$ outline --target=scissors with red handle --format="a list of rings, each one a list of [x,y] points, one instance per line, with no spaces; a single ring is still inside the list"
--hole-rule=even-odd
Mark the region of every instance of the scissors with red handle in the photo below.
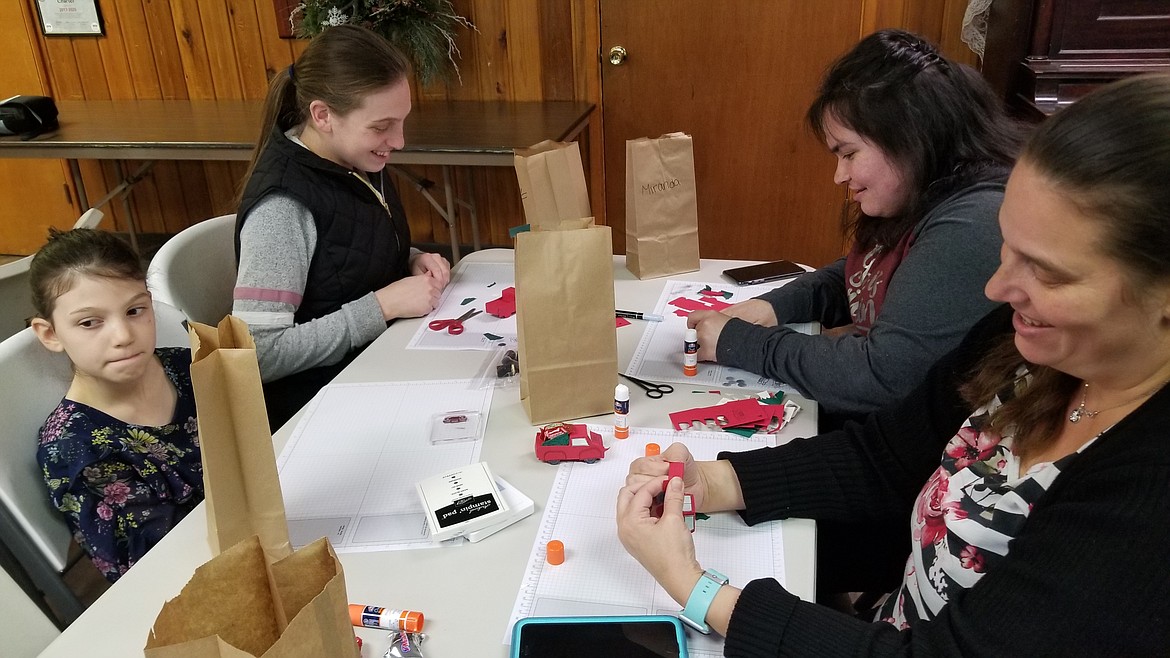
[[[463,322],[483,312],[475,309],[472,309],[455,319],[445,319],[435,320],[428,323],[429,329],[439,331],[446,329],[450,335],[458,335],[464,332]]]

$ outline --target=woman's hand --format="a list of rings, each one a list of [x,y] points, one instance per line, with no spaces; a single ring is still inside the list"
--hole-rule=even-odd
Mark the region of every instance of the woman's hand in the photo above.
[[[695,556],[693,538],[682,519],[683,481],[677,477],[670,480],[664,496],[662,517],[656,518],[650,512],[656,495],[662,494],[662,478],[650,479],[634,485],[628,484],[619,491],[617,501],[617,522],[618,536],[626,550],[646,569],[674,600],[683,606],[703,571]]]
[[[699,346],[698,359],[702,361],[716,361],[716,349],[719,337],[724,327],[731,317],[720,312],[710,311],[694,311],[687,316],[687,327],[697,329]]]
[[[419,317],[429,313],[437,306],[445,282],[429,274],[419,274],[401,279],[378,290],[374,293],[382,311],[384,319],[388,321],[396,318]]]
[[[713,512],[742,509],[744,505],[740,485],[729,461],[696,461],[683,443],[674,443],[659,455],[636,459],[631,463],[626,480],[626,487],[639,487],[650,481],[661,483],[667,475],[670,462],[681,462],[684,468],[683,481],[686,492],[693,495],[696,512]]]
[[[778,319],[771,304],[761,299],[751,299],[746,301],[734,304],[722,311],[725,315],[735,318],[739,318],[751,323],[767,327],[773,327],[778,325]]]
[[[434,253],[421,252],[411,256],[409,264],[411,275],[428,275],[438,281],[440,291],[450,282],[450,263],[443,257]]]

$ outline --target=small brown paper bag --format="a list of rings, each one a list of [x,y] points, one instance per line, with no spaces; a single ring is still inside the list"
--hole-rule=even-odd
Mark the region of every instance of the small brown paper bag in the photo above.
[[[692,138],[684,133],[671,133],[656,139],[643,138],[626,141],[626,267],[641,280],[698,270],[700,266],[696,185]]]
[[[539,424],[613,412],[613,389],[617,379],[617,353],[611,232],[609,227],[592,226],[592,218],[564,222],[562,230],[537,230],[518,234],[516,238],[515,265],[519,361],[521,365],[521,399],[532,423]]]
[[[574,142],[565,143],[546,140],[528,148],[514,150],[514,164],[519,184],[526,221],[533,227],[556,227],[560,221],[592,216],[583,167],[578,144]]]
[[[198,568],[178,596],[164,604],[146,641],[145,658],[316,658],[324,656],[359,657],[349,616],[343,570],[327,540],[322,538],[270,566],[258,538],[254,536],[230,548]]]
[[[285,512],[253,340],[244,321],[227,315],[216,328],[191,322],[192,358],[191,373],[199,423],[209,535],[213,552],[217,553],[256,534],[271,562],[287,556],[291,551]]]

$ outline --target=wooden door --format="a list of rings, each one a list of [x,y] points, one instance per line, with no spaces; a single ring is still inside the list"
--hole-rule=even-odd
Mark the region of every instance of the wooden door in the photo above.
[[[616,253],[625,252],[625,140],[677,131],[691,133],[694,143],[701,253],[704,258],[789,259],[815,265],[823,265],[842,254],[841,218],[846,192],[832,182],[834,159],[805,127],[804,114],[827,65],[859,40],[863,0],[737,0],[731,3],[694,0],[600,0],[606,223],[613,227]],[[627,60],[616,67],[607,61],[611,47],[621,45],[628,51]]]
[[[4,194],[0,196],[0,254],[25,255],[33,253],[44,244],[49,226],[67,229],[80,214],[73,204],[71,188],[68,184],[68,171],[63,161],[38,159],[0,159],[0,181],[4,181]],[[51,95],[42,70],[41,59],[34,35],[28,31],[39,23],[34,11],[26,3],[2,2],[0,6],[0,61],[4,62],[4,90],[0,98],[6,98],[12,95]],[[10,136],[3,139],[19,139]]]

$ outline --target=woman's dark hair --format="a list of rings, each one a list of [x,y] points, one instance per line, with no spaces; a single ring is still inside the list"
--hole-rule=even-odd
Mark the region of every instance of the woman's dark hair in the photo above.
[[[49,321],[57,298],[72,288],[79,276],[94,276],[141,281],[146,281],[146,273],[138,256],[127,243],[111,233],[92,229],[76,229],[65,231],[50,228],[48,241],[34,256],[30,265],[30,283],[33,306],[37,316]]]
[[[1129,296],[1139,300],[1143,287],[1170,282],[1170,74],[1152,74],[1128,78],[1101,88],[1057,113],[1043,124],[1025,148],[1020,161],[1093,221],[1100,222],[1103,239],[1085,249],[1097,249],[1115,261],[1127,275]],[[1032,380],[998,410],[991,421],[998,430],[1015,427],[1017,446],[1039,446],[1057,435],[1068,408],[1070,397],[1081,383],[1073,377],[1049,367],[1026,364],[1009,336],[981,365],[979,371],[962,392],[969,402],[981,406],[1016,382],[1018,369],[1026,365]]]
[[[264,105],[261,130],[246,173],[242,180],[239,192],[240,196],[254,170],[259,157],[266,147],[274,126],[284,132],[307,120],[310,102],[321,100],[339,115],[346,115],[360,106],[366,96],[404,80],[410,71],[409,60],[385,38],[360,25],[344,24],[327,28],[312,39],[305,50],[292,66],[277,72],[270,81]]]
[[[824,77],[817,96],[805,116],[810,128],[822,141],[826,141],[826,120],[831,118],[880,148],[901,172],[910,187],[909,206],[897,218],[871,218],[853,207],[847,230],[864,251],[875,245],[893,246],[936,205],[960,189],[980,181],[1006,179],[1023,139],[1023,128],[1005,114],[1002,103],[980,74],[970,67],[948,61],[928,41],[905,31],[890,29],[870,34],[834,63]]]

